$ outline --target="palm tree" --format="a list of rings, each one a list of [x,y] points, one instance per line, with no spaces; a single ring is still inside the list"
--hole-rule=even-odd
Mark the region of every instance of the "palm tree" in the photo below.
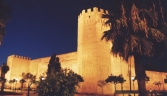
[[[103,87],[108,84],[103,80],[98,80],[97,85],[98,86],[102,89],[102,96],[103,94]]]
[[[5,24],[9,21],[11,12],[11,8],[5,4],[4,0],[0,0],[0,21],[1,19],[4,24]]]
[[[114,85],[115,91],[116,93],[116,86],[119,82],[120,83],[118,76],[115,76],[111,74],[112,75],[108,76],[108,78],[104,81],[107,83],[113,83]],[[115,92],[114,95],[115,96]]]
[[[12,89],[13,88],[14,90],[14,81],[13,80],[9,80],[10,86],[11,91]],[[13,87],[12,86],[13,84]]]
[[[121,91],[123,92],[123,96],[124,96],[123,88],[123,84],[126,80],[123,78],[122,74],[117,77],[117,78],[119,82],[121,85]]]
[[[23,71],[22,75],[23,79],[28,83],[28,96],[29,96],[29,94],[30,88],[33,83],[35,83],[36,77],[36,76],[30,73],[24,73]]]
[[[3,63],[2,67],[1,68],[1,76],[3,79],[1,88],[1,92],[5,91],[4,90],[4,86],[6,81],[5,76],[5,75],[9,70],[9,66],[8,68],[7,64]]]
[[[109,14],[105,14],[101,17],[108,19],[107,20],[105,24],[109,26],[110,29],[104,32],[102,39],[104,39],[107,41],[111,41],[112,45],[111,51],[113,54],[121,56],[126,62],[133,55],[134,59],[136,78],[138,81],[138,87],[139,95],[142,96],[146,96],[145,75],[145,70],[144,65],[142,62],[144,56],[149,57],[160,54],[159,56],[163,55],[164,52],[161,51],[164,51],[159,48],[164,47],[165,47],[164,40],[165,40],[165,36],[162,32],[166,24],[164,20],[163,9],[162,11],[161,1],[159,0],[140,0],[140,3],[139,0],[129,0],[126,2],[120,2],[120,10],[116,12],[109,12]],[[122,0],[117,0],[120,1],[124,1]],[[142,3],[145,2],[144,4]]]
[[[22,94],[23,85],[26,81],[23,79],[20,80],[21,86],[21,88],[20,89]]]

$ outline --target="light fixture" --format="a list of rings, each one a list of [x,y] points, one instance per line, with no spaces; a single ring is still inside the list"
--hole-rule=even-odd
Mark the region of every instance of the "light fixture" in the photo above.
[[[45,80],[44,76],[43,78],[42,76],[42,80]]]
[[[132,75],[131,80],[134,81],[135,79],[134,75],[133,77]]]

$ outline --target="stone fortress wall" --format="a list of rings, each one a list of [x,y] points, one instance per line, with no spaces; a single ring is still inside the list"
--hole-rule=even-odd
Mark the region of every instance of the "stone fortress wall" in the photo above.
[[[21,76],[23,72],[27,73],[29,72],[33,74],[34,75],[36,75],[38,81],[39,79],[39,78],[42,74],[47,72],[48,65],[50,58],[51,57],[45,57],[32,60],[30,59],[32,58],[30,58],[16,55],[12,55],[8,57],[7,62],[7,63],[10,68],[11,69],[7,72],[6,77],[7,80],[11,80],[15,79],[18,80],[22,79],[22,76]],[[60,58],[60,60],[62,68],[67,68],[71,69],[75,72],[78,73],[77,65],[76,52],[70,52],[72,53],[68,53],[59,55],[56,56]],[[17,87],[21,86],[20,85],[18,82]]]
[[[10,69],[7,73],[6,76],[7,80],[16,79],[18,79],[19,80],[21,76],[22,72],[29,72],[29,67],[30,69],[29,63],[30,65],[31,58],[27,57],[20,56],[16,55],[12,55],[8,57],[7,62],[8,65]]]
[[[80,74],[84,78],[84,82],[80,84],[80,88],[77,90],[82,93],[87,93],[102,94],[102,90],[101,88],[97,86],[98,81],[100,80],[104,80],[111,74],[115,75],[119,75],[122,74],[126,81],[123,85],[124,90],[129,90],[130,88],[130,82],[131,84],[131,88],[133,91],[133,82],[132,82],[130,77],[135,76],[134,69],[134,61],[133,57],[129,58],[128,62],[123,61],[121,57],[117,56],[113,56],[110,52],[111,45],[110,42],[106,42],[105,40],[101,41],[101,37],[104,31],[108,29],[108,27],[104,25],[105,19],[101,18],[101,17],[104,12],[107,13],[105,10],[94,7],[95,8],[84,10],[82,12],[78,17],[78,42],[77,51],[63,54],[57,55],[60,59],[60,61],[62,68],[68,68],[74,70],[75,72]],[[13,55],[12,55],[8,57],[7,63],[10,68],[10,70],[7,74],[6,76],[8,80],[15,79],[21,80],[21,73],[24,72],[29,72],[37,76],[37,79],[39,79],[39,76],[47,71],[47,66],[49,62],[50,58],[51,57],[45,57],[31,60],[30,58]],[[146,83],[146,84],[148,91],[151,87],[153,89],[157,89],[159,88],[152,83],[157,82],[159,81],[162,83],[161,90],[167,90],[167,85],[163,84],[164,77],[165,79],[167,74],[167,73],[159,72],[148,71],[146,72],[149,77],[150,77],[150,81]],[[112,84],[108,84],[103,87],[103,94],[113,94],[114,92],[114,85]],[[117,90],[121,90],[121,86],[119,83],[117,86]],[[134,84],[136,91],[137,87],[137,83],[135,80]]]

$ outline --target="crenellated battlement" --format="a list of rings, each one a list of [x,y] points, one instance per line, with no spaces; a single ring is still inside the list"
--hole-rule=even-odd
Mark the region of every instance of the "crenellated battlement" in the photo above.
[[[31,60],[31,58],[23,56],[18,55],[14,55],[14,54],[10,56],[9,55],[9,59],[10,57],[14,58],[18,58],[27,60]]]
[[[108,14],[108,10],[101,9],[101,8],[94,7],[92,8],[88,8],[90,9],[81,10],[83,11],[79,14],[78,19],[84,15],[88,15],[94,13],[99,13],[104,14],[102,13]]]
[[[108,14],[108,12],[109,11],[105,10],[95,7],[91,8],[85,10],[82,10],[82,11],[78,17],[78,27],[82,26],[80,27],[82,27],[83,23],[85,25],[93,24],[97,23],[95,24],[101,24],[103,26],[107,19],[103,18],[102,19],[102,14]]]

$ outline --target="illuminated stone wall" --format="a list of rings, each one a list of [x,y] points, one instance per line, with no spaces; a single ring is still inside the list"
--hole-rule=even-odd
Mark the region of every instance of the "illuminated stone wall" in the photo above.
[[[8,57],[7,62],[7,63],[10,68],[11,69],[7,72],[6,77],[7,80],[11,80],[15,79],[20,80],[22,77],[21,73],[22,74],[23,72],[27,73],[28,72],[33,73],[31,74],[36,75],[38,81],[39,79],[39,78],[42,74],[47,72],[48,65],[50,58],[51,57],[45,57],[32,60],[30,58],[16,55],[12,55]],[[71,69],[75,72],[78,73],[77,57],[77,53],[75,52],[70,52],[72,53],[61,54],[63,55],[58,55],[56,56],[60,58],[60,60],[62,68],[67,68]],[[20,86],[20,82],[19,84],[18,82],[16,87],[19,88]],[[26,86],[26,82],[25,85],[23,86]],[[10,85],[11,84],[7,83],[8,84]],[[33,87],[33,86],[34,85],[30,86]]]
[[[167,90],[167,84],[164,84],[164,78],[166,78],[167,80],[167,73],[163,72],[147,71],[146,73],[149,77],[150,75],[150,81],[146,83],[147,90],[150,90],[150,87],[153,91],[153,89],[158,90],[163,90]],[[154,84],[156,82],[161,82],[161,84],[160,89],[159,88],[158,86]]]
[[[37,76],[37,78],[38,80],[39,78],[38,77],[41,75],[38,75],[44,73],[42,72],[39,73],[38,70],[40,65],[39,65],[41,61],[41,59],[33,59],[35,60],[31,60],[30,64],[30,68],[29,72],[32,74]]]
[[[68,53],[59,55],[58,56],[60,59],[62,69],[63,68],[67,68],[72,69],[74,72],[78,73],[78,69],[77,56],[77,52],[70,52],[72,53]]]
[[[40,58],[32,60],[30,63],[30,70],[29,72],[37,76],[37,79],[39,79],[39,78],[42,74],[47,72],[48,65],[50,58],[51,57],[43,57],[45,58]],[[56,56],[60,58],[60,60],[62,68],[67,68],[71,69],[76,72],[78,73],[77,62],[76,56],[76,52],[70,52],[72,53],[68,53],[59,55]]]
[[[92,9],[83,10],[81,14],[79,15],[78,20],[78,51],[77,49],[78,55],[78,62],[81,67],[81,73],[84,78],[84,82],[82,84],[82,92],[85,93],[100,93],[100,89],[101,90],[97,85],[98,80],[104,80],[111,72],[111,67],[109,67],[111,63],[110,46],[111,45],[105,42],[106,41],[101,41],[101,37],[103,33],[103,31],[107,29],[107,27],[103,25],[106,20],[101,18],[102,15],[105,11],[101,9],[95,7]],[[109,90],[111,90],[111,89],[108,85]]]
[[[17,79],[20,80],[21,78],[21,74],[24,72],[29,72],[29,70],[31,58],[22,56],[14,55],[12,55],[8,57],[7,63],[10,69],[7,73],[6,76],[7,79],[9,80],[13,79]]]
[[[123,90],[137,89],[137,84],[136,80],[133,87],[133,83],[131,79],[132,76],[135,76],[134,69],[134,59],[133,57],[129,58],[128,62],[126,62],[121,58],[118,56],[113,56],[111,52],[110,54],[110,49],[112,45],[104,40],[102,41],[100,40],[102,35],[104,31],[108,29],[108,27],[103,25],[106,20],[101,18],[102,14],[108,12],[101,9],[94,7],[95,8],[84,10],[82,11],[78,17],[78,41],[77,52],[73,52],[57,55],[60,59],[60,61],[62,68],[67,68],[71,69],[77,73],[79,73],[84,78],[84,82],[80,84],[80,88],[77,90],[82,93],[87,93],[102,94],[102,90],[101,88],[97,86],[98,81],[100,80],[104,80],[111,74],[115,75],[119,75],[122,74],[126,81],[123,85]],[[9,72],[6,74],[6,78],[9,80],[18,78],[18,80],[21,79],[21,73],[24,72],[29,72],[37,76],[37,79],[39,79],[39,76],[47,71],[48,64],[51,56],[31,60],[31,58],[14,55],[10,55],[7,60],[7,63],[10,68]],[[157,89],[159,88],[152,83],[157,82],[161,81],[162,85],[160,89],[163,90],[163,89],[167,90],[167,85],[163,84],[164,77],[165,79],[167,74],[167,73],[148,71],[147,70],[147,75],[150,76],[150,81],[146,83],[146,84],[148,91],[151,87],[153,89]],[[114,92],[114,85],[112,84],[108,84],[103,87],[103,94],[113,94]],[[117,90],[121,90],[121,86],[119,83],[117,86]]]

